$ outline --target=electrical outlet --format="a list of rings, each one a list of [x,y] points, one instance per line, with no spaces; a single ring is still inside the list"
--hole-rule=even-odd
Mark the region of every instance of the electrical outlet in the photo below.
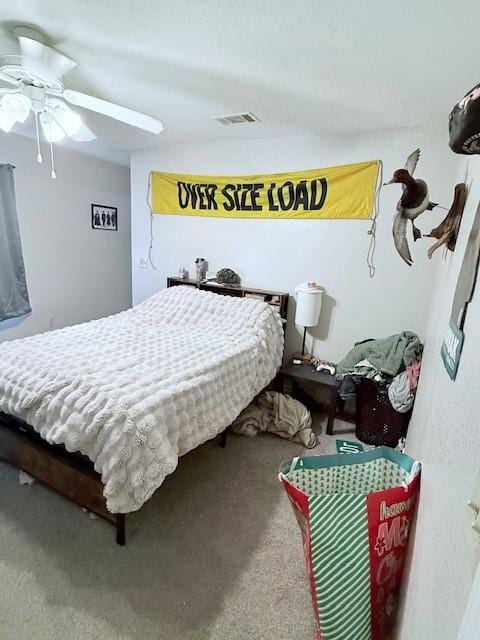
[[[143,257],[142,256],[139,260],[139,267],[143,269],[148,269],[148,263],[147,258]]]

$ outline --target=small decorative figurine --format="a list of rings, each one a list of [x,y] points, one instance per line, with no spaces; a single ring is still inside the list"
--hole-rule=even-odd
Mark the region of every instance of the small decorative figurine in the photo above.
[[[240,276],[230,268],[223,268],[218,271],[216,278],[217,282],[221,284],[226,284],[235,285],[239,286],[241,281]]]
[[[195,259],[196,271],[196,278],[198,282],[200,282],[204,280],[207,270],[208,266],[208,262],[203,258],[197,258]]]

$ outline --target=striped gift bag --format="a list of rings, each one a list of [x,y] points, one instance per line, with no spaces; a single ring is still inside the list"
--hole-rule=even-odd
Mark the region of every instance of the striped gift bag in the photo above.
[[[279,476],[288,495],[301,528],[313,606],[317,640],[386,640],[393,628],[409,532],[419,488],[420,464],[407,456],[387,447],[379,447],[370,451],[353,454],[296,458],[282,463]]]

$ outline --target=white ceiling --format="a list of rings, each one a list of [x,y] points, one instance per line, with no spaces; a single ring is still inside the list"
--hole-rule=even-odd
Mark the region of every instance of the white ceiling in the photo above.
[[[100,145],[107,154],[110,149],[128,150],[149,146],[228,139],[318,133],[356,132],[430,124],[447,126],[449,109],[480,78],[478,26],[480,22],[480,2],[474,0],[275,0],[19,0],[0,6],[0,52],[14,52],[15,44],[8,34],[16,23],[34,26],[47,33],[49,43],[78,62],[78,67],[65,77],[68,86],[161,118],[166,130],[157,137],[85,111],[85,121],[100,136]],[[211,116],[251,110],[264,122],[260,124],[226,127],[210,120]]]

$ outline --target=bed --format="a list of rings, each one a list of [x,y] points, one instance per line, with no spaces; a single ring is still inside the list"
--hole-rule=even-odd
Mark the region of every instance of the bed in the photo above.
[[[241,411],[274,377],[281,363],[283,352],[283,332],[281,317],[271,306],[258,300],[224,296],[179,286],[163,290],[131,309],[109,317],[22,339],[0,344],[0,456],[117,526],[117,542],[125,544],[125,514],[138,510],[176,467],[179,457],[224,431]]]

